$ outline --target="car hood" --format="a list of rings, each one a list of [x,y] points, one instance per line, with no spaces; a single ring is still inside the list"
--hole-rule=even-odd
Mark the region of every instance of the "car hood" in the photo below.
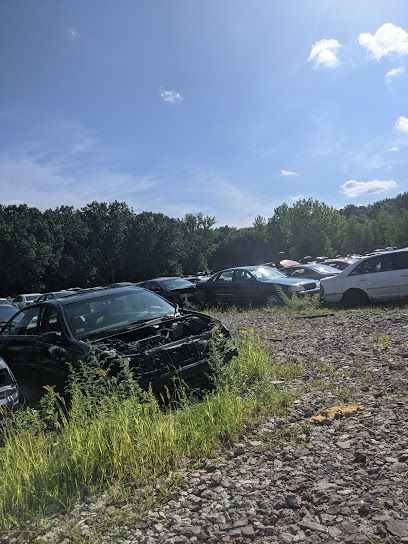
[[[260,281],[260,283],[268,285],[278,285],[287,286],[300,285],[304,285],[312,283],[318,283],[316,280],[304,278],[301,279],[297,278],[275,278],[277,279],[273,279],[262,281]]]

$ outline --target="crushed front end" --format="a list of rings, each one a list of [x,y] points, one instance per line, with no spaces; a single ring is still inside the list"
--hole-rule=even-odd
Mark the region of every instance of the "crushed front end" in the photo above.
[[[229,331],[215,318],[196,312],[184,310],[174,317],[165,317],[134,325],[123,331],[100,338],[90,344],[98,352],[113,359],[120,358],[127,363],[142,387],[146,388],[150,386],[154,389],[160,389],[173,383],[175,379],[181,379],[189,384],[205,383],[213,371],[213,357],[224,363],[228,362],[237,352]]]

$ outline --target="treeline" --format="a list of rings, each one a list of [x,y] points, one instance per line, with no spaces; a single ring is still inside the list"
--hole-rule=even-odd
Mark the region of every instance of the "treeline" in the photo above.
[[[4,296],[21,292],[52,290],[70,287],[82,287],[105,284],[112,281],[135,281],[161,275],[176,275],[193,273],[207,268],[218,269],[235,265],[256,264],[280,259],[280,251],[288,258],[299,258],[306,255],[334,255],[354,252],[361,253],[385,246],[408,246],[408,192],[393,199],[387,199],[369,206],[349,206],[339,211],[319,201],[301,200],[290,207],[285,204],[276,208],[272,217],[268,219],[258,216],[251,227],[237,228],[226,226],[216,227],[215,218],[200,214],[188,214],[182,219],[174,219],[160,213],[145,212],[137,214],[124,203],[114,202],[109,204],[94,202],[80,209],[64,206],[42,212],[26,205],[0,206],[0,294]]]

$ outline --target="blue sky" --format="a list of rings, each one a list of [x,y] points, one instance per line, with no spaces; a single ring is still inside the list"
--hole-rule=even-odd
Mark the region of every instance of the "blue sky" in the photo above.
[[[277,204],[294,202],[300,196],[317,198],[335,206],[369,203],[408,190],[408,12],[405,0],[205,0],[58,0],[1,0],[0,11],[0,203],[25,202],[43,209],[63,204],[81,206],[93,200],[124,200],[137,211],[158,211],[177,217],[200,211],[215,216],[219,224],[250,225],[257,214],[270,217]]]

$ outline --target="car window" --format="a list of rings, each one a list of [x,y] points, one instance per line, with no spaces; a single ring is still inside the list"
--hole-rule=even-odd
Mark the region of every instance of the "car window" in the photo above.
[[[395,262],[395,268],[398,270],[404,269],[408,269],[408,252],[400,252],[402,253],[398,253],[394,254]]]
[[[21,302],[22,300],[22,296],[17,296],[14,300],[14,302]]]
[[[59,323],[58,314],[56,309],[51,307],[46,307],[43,313],[41,320],[40,332],[42,334],[50,332],[54,332],[62,334],[62,329]]]
[[[393,260],[392,255],[381,255],[364,261],[357,266],[349,275],[359,275],[363,274],[383,272],[390,271],[394,270]]]
[[[304,276],[305,274],[305,269],[303,268],[298,268],[294,270],[293,271],[291,274],[292,277],[300,276]],[[313,269],[311,272],[313,273]],[[309,271],[308,274],[310,274]]]
[[[219,276],[214,280],[218,283],[232,282],[234,273],[234,270],[228,270],[219,274]]]
[[[254,279],[252,275],[246,270],[236,270],[235,273],[233,280],[235,282],[250,282]]]
[[[6,330],[5,329],[6,334],[15,335],[37,335],[39,328],[39,317],[41,309],[40,307],[32,307],[23,310],[17,314],[14,318],[10,320]]]

